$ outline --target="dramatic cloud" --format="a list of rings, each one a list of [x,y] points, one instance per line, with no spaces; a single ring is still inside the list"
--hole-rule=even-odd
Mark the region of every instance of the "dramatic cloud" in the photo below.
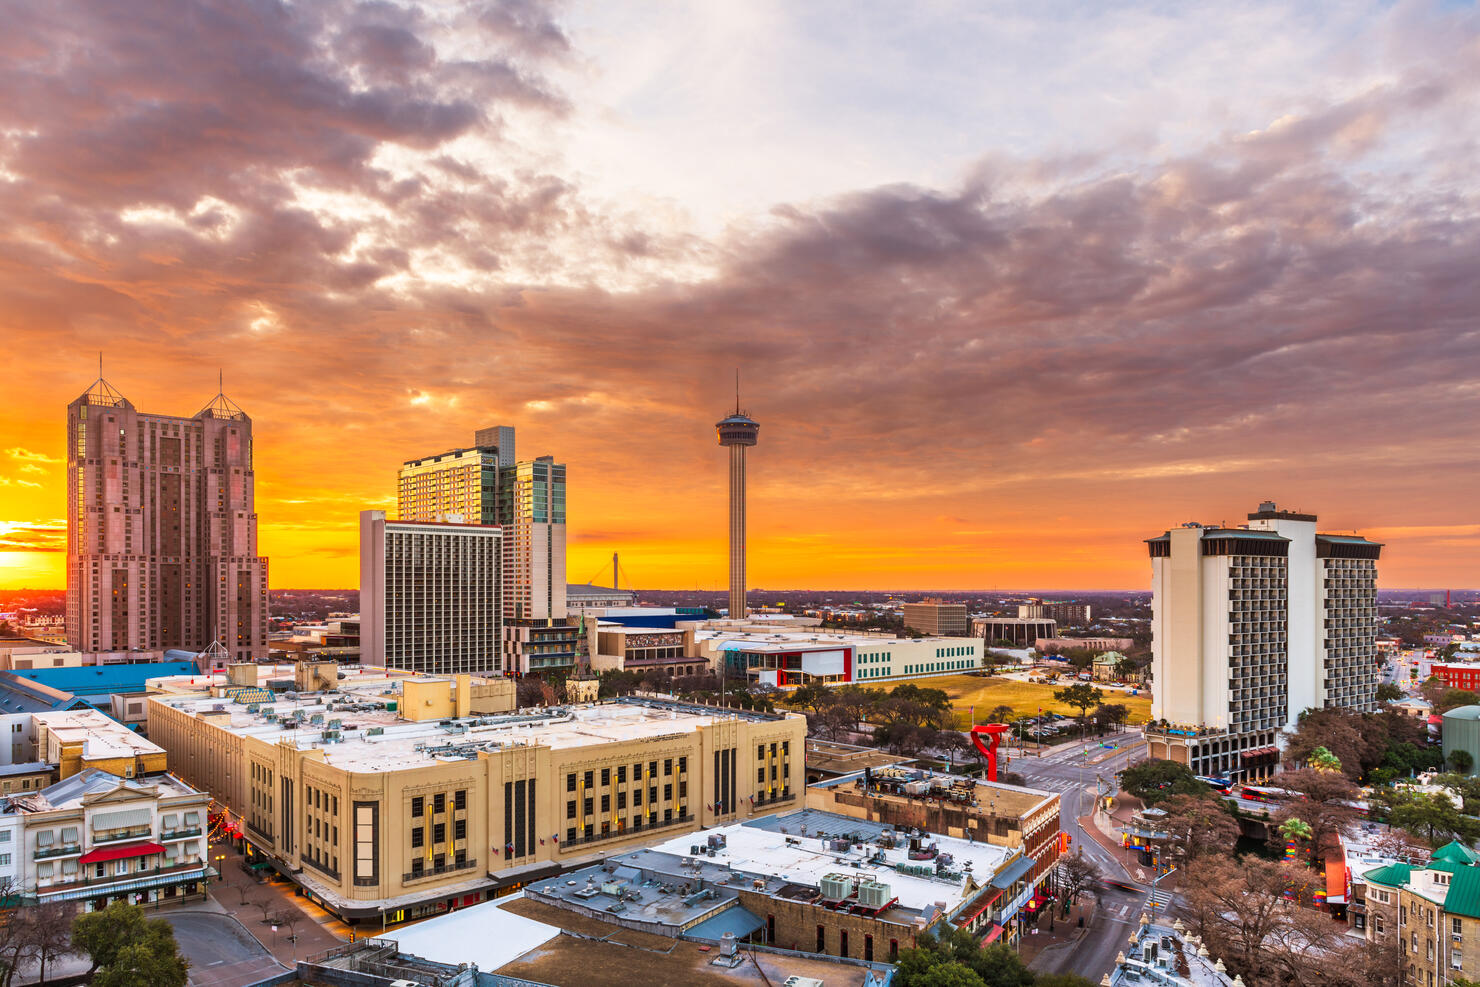
[[[40,521],[28,523],[0,522],[0,552],[20,551],[25,552],[59,553],[66,551],[66,524],[64,520],[44,522]]]
[[[595,67],[582,41],[613,58],[622,39],[595,31],[591,10],[557,11],[527,0],[486,5],[54,3],[19,12],[0,44],[0,320],[25,395],[0,411],[13,474],[0,477],[0,517],[49,517],[64,505],[62,407],[87,385],[99,349],[110,381],[143,410],[189,415],[206,401],[223,366],[227,392],[254,417],[262,536],[278,586],[352,584],[356,511],[389,502],[398,461],[467,442],[478,425],[516,424],[521,455],[551,453],[571,464],[572,578],[584,578],[617,548],[640,586],[722,582],[724,466],[709,428],[731,402],[734,367],[763,430],[752,460],[753,581],[769,586],[1133,586],[1145,583],[1143,537],[1190,518],[1232,521],[1269,496],[1320,513],[1329,526],[1389,530],[1387,585],[1473,580],[1474,422],[1480,414],[1480,211],[1470,170],[1480,126],[1480,22],[1474,14],[1410,5],[1379,11],[1329,45],[1282,97],[1258,81],[1258,128],[1197,125],[1183,92],[1173,139],[1146,140],[1141,131],[996,142],[986,127],[950,176],[902,174],[701,223],[655,188],[623,198],[600,151],[613,128],[650,150],[684,135],[644,129],[670,111],[646,73]],[[1066,30],[1138,32],[1150,14],[1130,8]],[[1229,28],[1240,40],[1275,31],[1277,14],[1265,11]],[[1045,26],[1012,23],[998,44],[1044,45]],[[890,162],[904,160],[862,121],[851,134]],[[733,174],[704,131],[687,151]],[[1192,18],[1148,35],[1185,48]],[[1174,62],[1190,83],[1207,81],[1180,49]],[[854,156],[814,163],[847,177]],[[1218,121],[1242,120],[1254,110],[1221,106]],[[720,91],[690,59],[695,86]],[[622,92],[620,113],[593,78]],[[652,118],[624,116],[656,100]],[[779,50],[804,44],[782,31]]]

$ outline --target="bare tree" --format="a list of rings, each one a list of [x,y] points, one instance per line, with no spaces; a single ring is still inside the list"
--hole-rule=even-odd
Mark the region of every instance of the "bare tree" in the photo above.
[[[16,969],[30,959],[30,945],[25,928],[25,908],[17,907],[15,901],[20,892],[12,880],[7,878],[0,882],[0,901],[5,902],[0,908],[0,987],[9,987]]]
[[[39,983],[44,986],[47,981],[46,971],[48,963],[65,956],[75,954],[71,934],[72,920],[77,911],[69,902],[48,902],[26,908],[23,913],[20,932],[26,943],[26,950],[30,958],[39,963]]]
[[[1097,890],[1101,876],[1099,867],[1079,849],[1073,855],[1061,860],[1057,868],[1059,886],[1068,895],[1070,902],[1076,902],[1083,892]]]
[[[1176,795],[1162,802],[1158,807],[1166,811],[1167,815],[1160,824],[1168,835],[1166,846],[1167,854],[1179,867],[1206,855],[1222,853],[1235,844],[1239,834],[1238,824],[1222,799],[1210,794],[1198,795]]]

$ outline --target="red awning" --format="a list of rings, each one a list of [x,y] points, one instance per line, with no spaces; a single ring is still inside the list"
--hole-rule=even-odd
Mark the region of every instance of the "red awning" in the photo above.
[[[957,924],[964,927],[973,921],[1001,898],[1004,892],[996,888],[981,897],[970,911],[965,914],[958,920]]]
[[[999,924],[994,924],[991,930],[983,937],[981,941],[983,945],[989,944],[1000,938],[1005,928]]]
[[[165,848],[158,843],[147,841],[139,841],[104,847],[91,851],[80,858],[80,863],[85,864],[96,863],[155,854],[163,853]]]

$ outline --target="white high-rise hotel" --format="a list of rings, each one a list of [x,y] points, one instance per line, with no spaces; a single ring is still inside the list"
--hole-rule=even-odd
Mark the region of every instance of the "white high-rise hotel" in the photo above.
[[[1243,780],[1267,777],[1279,761],[1277,734],[1308,708],[1337,707],[1373,710],[1378,673],[1376,661],[1376,564],[1382,545],[1360,537],[1317,533],[1315,516],[1282,511],[1269,501],[1248,516],[1249,525],[1231,528],[1190,523],[1148,540],[1153,572],[1152,640],[1153,674],[1152,724],[1147,729],[1150,756],[1180,761],[1198,774]]]

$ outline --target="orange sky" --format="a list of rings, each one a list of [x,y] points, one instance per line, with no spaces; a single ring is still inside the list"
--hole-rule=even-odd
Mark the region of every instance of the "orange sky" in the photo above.
[[[926,5],[859,10],[843,31],[797,5],[719,13],[657,5],[646,19],[615,16],[601,5],[383,5],[245,7],[184,0],[189,16],[146,5],[63,0],[14,10],[0,47],[0,345],[9,359],[0,409],[0,588],[62,586],[65,405],[91,383],[101,349],[109,381],[144,411],[191,415],[214,394],[216,375],[255,422],[261,543],[275,587],[340,588],[356,582],[356,512],[390,505],[399,461],[467,443],[478,426],[514,424],[522,457],[549,453],[569,464],[570,579],[605,579],[612,550],[639,588],[720,587],[725,575],[726,460],[711,427],[731,406],[735,367],[762,433],[751,456],[750,582],[766,588],[1140,588],[1150,579],[1142,539],[1188,520],[1236,522],[1265,498],[1389,543],[1379,570],[1385,587],[1480,587],[1480,476],[1473,423],[1480,420],[1480,201],[1473,196],[1473,134],[1480,131],[1480,14],[1423,2],[1302,16],[1287,4],[1203,10],[1088,4],[1080,17],[967,18]]]
[[[1443,495],[1409,507],[1407,518],[1385,504],[1381,488],[1355,497],[1348,470],[1310,468],[1283,479],[1249,469],[1135,478],[1111,466],[1053,464],[1024,447],[1017,451],[1036,465],[1015,477],[1006,470],[960,471],[935,463],[865,455],[866,439],[835,422],[823,436],[763,410],[767,394],[759,383],[748,410],[762,422],[761,445],[750,451],[751,583],[768,588],[1140,588],[1150,572],[1140,540],[1184,520],[1235,521],[1267,495],[1291,507],[1319,512],[1326,529],[1356,528],[1387,543],[1381,581],[1387,586],[1465,586],[1480,525],[1445,523]],[[624,572],[641,588],[720,588],[725,577],[726,458],[709,428],[724,407],[701,418],[695,409],[626,411],[621,405],[585,411],[563,428],[557,410],[487,406],[483,414],[468,413],[480,388],[470,387],[433,409],[395,393],[359,395],[368,406],[351,410],[308,379],[231,383],[245,371],[231,368],[227,390],[254,418],[261,550],[271,558],[271,584],[282,588],[355,586],[358,510],[393,506],[394,475],[400,460],[468,442],[476,426],[516,421],[521,457],[550,453],[569,463],[570,579],[608,581],[611,551],[622,552]],[[0,588],[63,586],[63,436],[65,402],[75,394],[54,383],[9,406],[4,417],[6,483],[0,493],[0,545],[49,549],[1,553]],[[108,379],[143,411],[190,414],[211,395],[208,368],[171,370],[152,384],[122,365]]]

